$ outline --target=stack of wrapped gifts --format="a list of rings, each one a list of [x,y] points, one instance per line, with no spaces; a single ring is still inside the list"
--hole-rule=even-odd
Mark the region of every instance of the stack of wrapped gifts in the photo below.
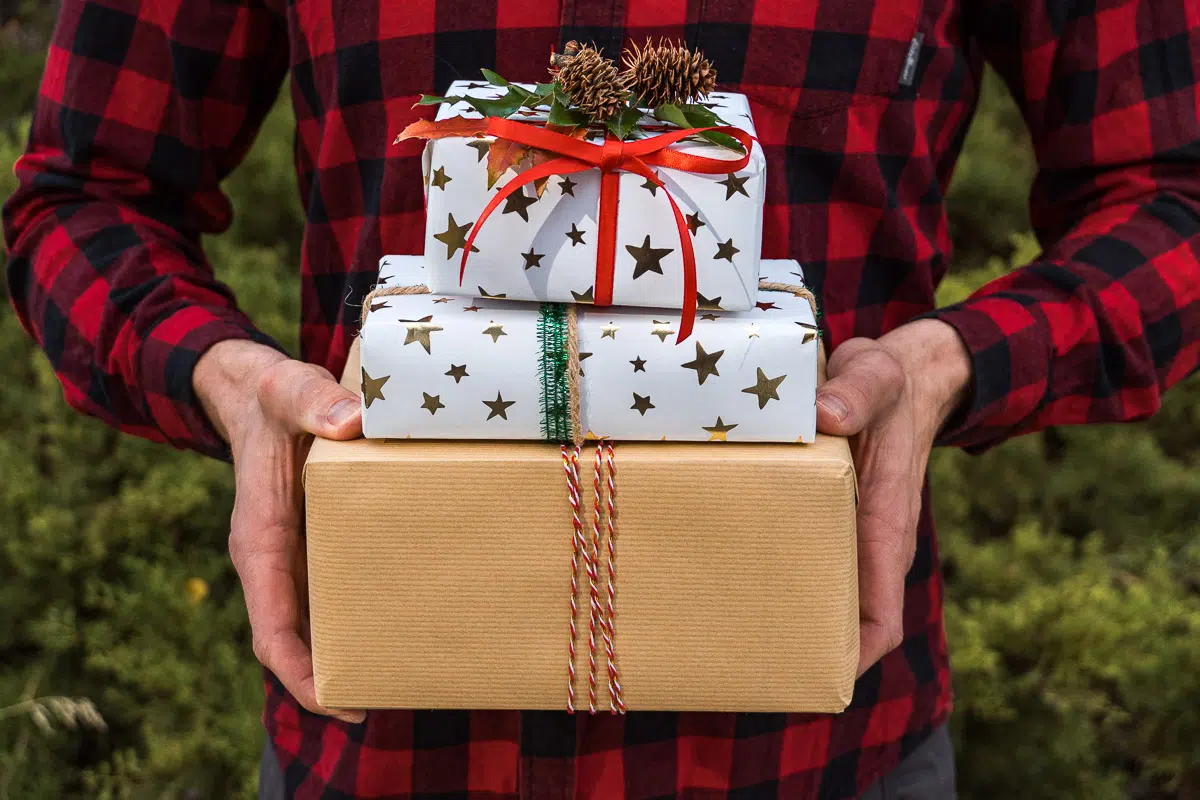
[[[445,708],[837,712],[851,700],[858,645],[854,471],[846,441],[816,434],[815,389],[824,362],[818,309],[797,262],[760,260],[766,166],[745,96],[713,91],[714,74],[701,55],[663,41],[627,53],[625,72],[593,49],[573,44],[553,58],[550,84],[513,84],[485,69],[483,82],[455,82],[444,97],[423,98],[437,116],[414,123],[399,138],[424,138],[427,218],[425,255],[384,257],[343,382],[361,392],[365,439],[314,443],[305,470],[312,648],[319,703],[340,708]]]

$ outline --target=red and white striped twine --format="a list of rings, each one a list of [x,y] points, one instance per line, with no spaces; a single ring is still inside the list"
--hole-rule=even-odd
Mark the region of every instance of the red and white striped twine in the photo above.
[[[579,559],[583,541],[581,518],[579,512],[580,498],[577,462],[580,448],[575,446],[573,454],[566,445],[561,445],[563,464],[566,475],[569,500],[572,511],[573,537],[570,584],[570,628],[568,671],[568,713],[575,713],[575,645],[577,636],[576,621],[578,614],[577,598],[578,594],[578,576]]]
[[[604,614],[599,600],[599,569],[602,507],[601,502],[601,484],[603,445],[598,443],[594,463],[594,508],[591,547],[589,554],[588,570],[590,597],[589,644],[589,704],[591,713],[596,713],[595,692],[597,667],[596,654],[596,629],[598,625],[603,636],[605,626]]]
[[[561,445],[561,451],[572,515],[573,537],[571,561],[567,712],[575,713],[576,652],[580,586],[578,576],[581,557],[589,585],[589,675],[588,679],[589,713],[596,714],[597,654],[597,628],[604,642],[607,665],[607,681],[611,713],[625,713],[625,707],[615,659],[614,632],[615,602],[615,483],[614,448],[611,442],[599,442],[594,463],[593,485],[594,495],[591,543],[587,541],[581,514],[582,488],[579,471],[581,446]],[[600,601],[600,553],[603,540],[606,550],[606,578],[607,608]],[[605,466],[608,471],[606,483],[607,497],[602,489],[602,479]],[[606,511],[607,517],[603,532],[601,523]]]
[[[615,601],[615,538],[616,534],[615,517],[615,498],[616,497],[614,447],[610,441],[605,443],[605,458],[607,469],[607,570],[607,615],[605,637],[610,703],[610,709],[615,713],[625,713],[625,707],[615,659],[614,637]]]

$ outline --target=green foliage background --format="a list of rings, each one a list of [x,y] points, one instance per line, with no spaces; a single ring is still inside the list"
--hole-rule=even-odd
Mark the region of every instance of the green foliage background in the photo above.
[[[0,315],[0,584],[0,710],[0,798],[194,798],[252,796],[260,742],[260,673],[253,660],[240,589],[224,550],[233,487],[226,466],[114,433],[68,410],[43,356],[31,345],[5,302]],[[981,457],[939,451],[931,467],[947,578],[946,616],[957,692],[954,726],[963,798],[1199,798],[1200,792],[1200,383],[1195,377],[1170,394],[1160,415],[1146,424],[1055,430],[1013,441]],[[212,260],[263,329],[294,346],[298,316],[297,263],[302,227],[292,171],[290,110],[280,103],[246,163],[227,184],[238,210],[233,230],[206,243]],[[958,255],[940,298],[947,303],[1037,254],[1024,207],[1034,164],[1020,116],[991,76],[949,199]],[[23,148],[27,112],[43,57],[26,32],[43,30],[45,10],[29,2],[0,33],[0,199],[14,189],[10,166]],[[108,731],[62,729],[46,736],[14,704],[46,693],[92,698],[108,722]]]

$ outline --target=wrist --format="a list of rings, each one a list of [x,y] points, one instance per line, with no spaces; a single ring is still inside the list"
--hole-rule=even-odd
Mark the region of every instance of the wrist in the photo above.
[[[239,436],[240,429],[251,419],[258,406],[257,391],[258,377],[266,368],[288,358],[274,348],[248,340],[233,339],[219,342],[208,349],[197,362],[192,378],[194,390],[213,426],[226,442],[232,444]]]
[[[937,319],[921,319],[901,326],[882,337],[879,342],[886,346],[900,362],[906,375],[908,389],[917,408],[929,412],[934,434],[963,402],[970,388],[973,369],[970,354],[955,328]]]

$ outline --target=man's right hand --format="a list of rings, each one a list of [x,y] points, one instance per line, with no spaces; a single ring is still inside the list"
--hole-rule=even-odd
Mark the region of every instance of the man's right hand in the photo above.
[[[353,723],[363,722],[364,712],[326,709],[317,704],[308,631],[306,558],[301,543],[303,496],[300,473],[313,435],[341,441],[361,436],[361,413],[357,396],[341,386],[325,368],[290,359],[264,345],[243,341],[226,341],[211,347],[196,364],[193,385],[212,423],[231,446],[235,471],[236,495],[229,539],[229,552],[242,584],[257,658],[307,710]]]

